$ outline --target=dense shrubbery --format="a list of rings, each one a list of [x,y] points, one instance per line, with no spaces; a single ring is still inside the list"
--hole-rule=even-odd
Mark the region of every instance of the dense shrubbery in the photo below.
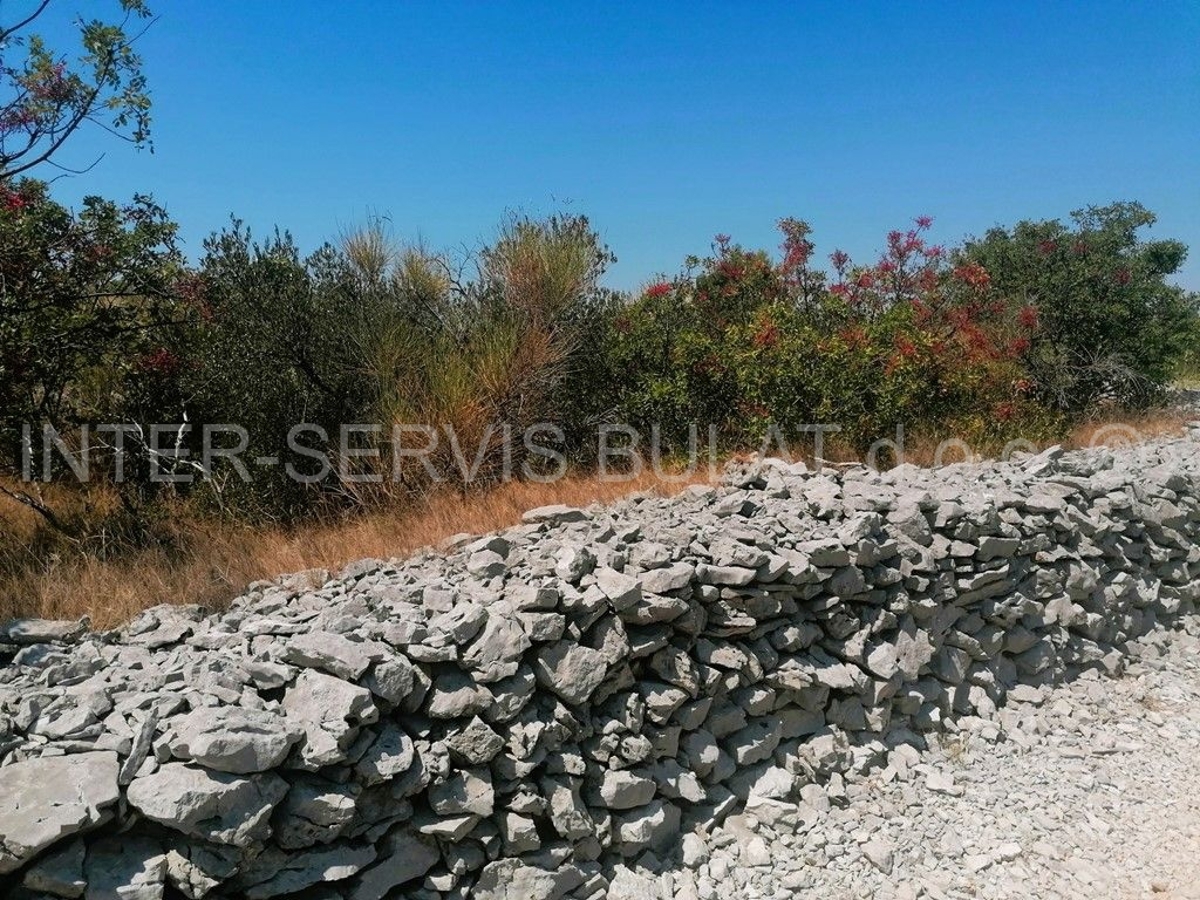
[[[552,218],[543,222],[515,218],[474,262],[473,278],[465,278],[466,265],[419,249],[394,249],[378,222],[302,260],[286,235],[257,246],[238,225],[210,240],[199,273],[206,310],[181,381],[189,385],[199,421],[240,423],[253,435],[248,456],[288,457],[290,428],[302,422],[316,427],[296,436],[300,444],[332,442],[335,459],[322,491],[285,477],[256,479],[251,486],[229,478],[208,487],[228,494],[213,498],[256,515],[291,515],[316,501],[361,505],[427,486],[427,464],[410,452],[437,443],[425,459],[437,471],[463,483],[495,479],[506,428],[518,436],[527,426],[545,421],[574,423],[568,385],[580,379],[583,338],[610,296],[597,284],[610,257],[583,218]],[[349,453],[337,458],[342,424],[361,424]],[[471,465],[460,473],[455,446]],[[303,475],[317,475],[321,464],[310,462]]]
[[[1174,364],[1195,344],[1196,298],[1164,282],[1164,277],[1179,271],[1188,249],[1175,240],[1141,241],[1137,232],[1153,224],[1156,217],[1137,203],[1120,203],[1074,212],[1072,228],[1058,221],[1020,223],[1012,229],[992,229],[981,239],[968,241],[958,255],[988,271],[994,294],[1009,304],[1026,303],[1031,318],[1030,343],[1019,356],[1031,379],[1038,399],[1054,408],[1079,413],[1105,399],[1127,404],[1147,403],[1169,378]]]
[[[836,423],[850,442],[859,447],[894,433],[898,426],[930,432],[952,430],[969,440],[1043,423],[1045,415],[1028,400],[1031,386],[1019,361],[1034,327],[992,290],[986,272],[972,264],[953,265],[944,249],[925,242],[929,220],[921,218],[911,231],[890,233],[886,254],[873,265],[856,265],[842,252],[832,254],[833,273],[827,278],[809,268],[813,249],[806,225],[790,220],[781,223],[785,237],[781,262],[774,264],[764,252],[749,252],[720,237],[710,257],[690,261],[689,273],[673,282],[657,282],[615,316],[611,352],[617,361],[620,407],[633,421],[656,421],[679,441],[690,422],[716,423],[727,446],[736,447],[757,440],[770,423],[793,435],[801,426]]]
[[[175,227],[160,208],[143,196],[124,206],[89,196],[77,215],[49,199],[45,184],[23,180],[11,188],[0,185],[0,427],[11,429],[19,423],[44,420],[61,425],[111,406],[115,399],[127,397],[127,382],[148,366],[157,336],[186,313],[179,286],[183,260],[175,246]]]
[[[90,196],[75,213],[50,200],[45,184],[26,180],[11,184],[0,183],[0,471],[19,471],[24,425],[36,436],[44,423],[64,432],[86,423],[175,421],[178,414],[165,419],[160,386],[174,359],[162,343],[195,316],[187,287],[191,280],[175,242],[175,228],[162,209],[143,196],[123,205]],[[94,473],[102,478],[115,465],[112,448],[123,443],[133,456],[145,451],[147,434],[101,430],[90,435]],[[38,504],[31,493],[20,495],[53,522],[53,510]],[[142,515],[127,515],[122,526],[139,532]],[[137,493],[126,493],[124,511],[134,513]]]
[[[628,423],[681,448],[693,426],[713,426],[724,450],[757,447],[776,428],[791,439],[814,424],[838,424],[842,440],[857,449],[895,434],[961,437],[972,443],[1047,436],[1102,403],[1145,404],[1196,347],[1196,299],[1165,283],[1186,252],[1176,241],[1141,241],[1137,233],[1154,219],[1137,204],[1120,204],[1076,214],[1073,223],[1022,223],[948,249],[929,242],[930,219],[888,235],[882,257],[864,265],[837,251],[821,266],[805,222],[784,219],[780,253],[746,249],[719,235],[708,256],[687,259],[683,272],[624,297],[600,286],[611,255],[584,218],[512,219],[490,246],[466,260],[394,245],[378,222],[304,257],[286,233],[256,241],[238,221],[209,239],[198,266],[186,266],[165,213],[143,197],[124,207],[93,198],[76,214],[56,205],[37,181],[5,184],[0,204],[0,406],[6,466],[18,468],[20,425],[67,427],[88,422],[188,423],[190,429],[158,437],[130,432],[121,510],[138,516],[164,498],[243,519],[291,520],[318,509],[345,510],[374,505],[428,487],[429,465],[458,484],[493,481],[507,462],[512,471],[553,462],[521,445],[526,426],[547,421],[562,429],[559,446],[570,459],[589,461],[601,423]],[[335,449],[342,424],[364,423],[321,484],[303,484],[280,467],[258,471],[245,483],[226,460],[218,460],[211,480],[152,484],[149,464],[185,475],[199,475],[201,428],[227,423],[247,429],[242,461],[279,456],[309,475],[320,467],[294,450],[318,441],[316,432],[289,433],[300,422],[323,429]],[[112,453],[93,458],[93,472],[112,474]],[[436,449],[422,459],[408,452],[437,440]],[[230,447],[239,439],[230,431],[213,442]]]
[[[1138,204],[1117,204],[1073,213],[1074,229],[1056,221],[1020,224],[1010,231],[995,229],[952,250],[927,243],[928,218],[918,218],[911,230],[890,232],[885,253],[871,265],[856,265],[840,250],[830,255],[831,273],[814,272],[808,226],[790,219],[780,223],[785,238],[779,263],[718,238],[710,257],[692,260],[681,278],[652,284],[614,317],[612,342],[621,411],[634,422],[657,421],[679,441],[692,421],[716,423],[729,447],[754,441],[771,422],[787,432],[805,424],[837,423],[859,449],[903,426],[911,433],[953,433],[973,443],[1017,436],[1035,439],[1061,429],[1068,416],[1087,414],[1104,402],[1129,407],[1151,403],[1179,363],[1195,354],[1197,298],[1163,281],[1180,267],[1187,250],[1178,241],[1140,241],[1138,231],[1155,220]]]
[[[1192,390],[1200,389],[1200,317],[1196,317],[1189,325],[1185,331],[1182,343],[1186,346],[1175,364],[1174,375],[1185,388]]]
[[[804,425],[837,424],[846,440],[859,449],[904,427],[909,432],[951,432],[972,442],[1018,433],[1037,438],[1053,417],[1031,397],[1035,388],[1022,361],[1037,330],[1036,312],[998,292],[982,266],[960,259],[924,239],[931,222],[922,216],[908,232],[890,232],[883,256],[872,265],[854,265],[845,253],[833,252],[829,277],[810,269],[813,248],[805,224],[790,220],[780,223],[785,236],[780,263],[719,238],[711,257],[692,260],[689,273],[675,281],[654,283],[614,319],[612,343],[623,410],[636,421],[658,421],[678,440],[690,421],[716,422],[729,446],[752,443],[772,424],[793,435]]]

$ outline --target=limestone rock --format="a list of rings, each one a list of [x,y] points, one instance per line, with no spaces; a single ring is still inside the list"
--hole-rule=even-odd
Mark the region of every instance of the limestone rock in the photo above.
[[[86,620],[70,621],[25,618],[10,620],[0,624],[0,643],[10,643],[18,645],[31,645],[74,641],[88,629]]]
[[[462,770],[442,782],[432,785],[429,791],[429,803],[434,812],[442,816],[451,816],[465,814],[480,816],[491,816],[494,806],[494,792],[490,773],[487,769]]]
[[[354,875],[376,859],[376,850],[369,845],[361,846],[341,844],[306,851],[277,859],[270,859],[270,877],[252,884],[245,889],[244,896],[250,900],[266,900],[273,897],[292,894],[321,883],[342,881]]]
[[[293,781],[283,801],[277,806],[273,819],[273,840],[284,849],[298,849],[332,841],[353,821],[356,813],[357,788],[352,785],[340,785],[311,776],[302,776]]]
[[[473,889],[473,900],[555,900],[559,900],[581,884],[583,880],[577,868],[568,865],[554,870],[530,866],[517,859],[502,859],[488,864],[483,870]]]
[[[614,816],[614,835],[622,844],[623,852],[634,853],[641,849],[662,847],[678,833],[680,821],[680,812],[679,807],[661,800],[655,800],[651,804]]]
[[[402,827],[386,835],[379,852],[380,862],[360,873],[346,892],[347,900],[381,900],[396,888],[420,878],[434,866],[441,857],[434,839],[423,836],[406,827]]]
[[[0,767],[0,874],[14,871],[43,850],[72,835],[99,825],[108,818],[119,797],[117,754],[103,751],[62,756],[36,758]]]
[[[87,886],[84,876],[85,842],[78,838],[73,841],[44,855],[26,870],[23,881],[24,886],[33,891],[37,891],[57,897],[72,898],[82,897]]]
[[[315,632],[297,635],[288,641],[281,654],[283,661],[300,666],[315,667],[339,678],[351,681],[357,680],[367,669],[371,661],[371,653],[363,644],[350,640],[343,635],[327,632]]]
[[[272,772],[243,777],[204,769],[182,763],[167,763],[151,774],[135,779],[127,790],[127,799],[132,806],[149,819],[190,836],[223,844],[246,848],[270,835],[269,821],[272,810],[288,791],[288,784]]]
[[[498,681],[516,674],[523,654],[531,645],[529,637],[525,634],[520,621],[512,610],[494,607],[490,610],[481,632],[463,652],[461,657],[463,666],[470,671],[478,682],[489,683]]]
[[[550,505],[531,509],[525,512],[522,517],[522,521],[529,523],[545,523],[553,525],[584,521],[588,518],[588,514],[584,510],[564,505]]]
[[[358,726],[375,721],[379,715],[369,691],[328,675],[305,668],[284,695],[282,707],[289,718],[303,729],[304,735],[298,749],[300,761],[307,768],[314,769],[344,760],[346,748],[356,735]]]
[[[609,809],[620,810],[631,809],[645,805],[651,801],[656,791],[656,785],[653,780],[635,774],[628,770],[606,770],[603,775],[596,793],[599,804]]]
[[[581,704],[588,700],[605,677],[607,669],[603,655],[596,650],[567,641],[561,641],[545,647],[539,651],[535,659],[534,669],[539,682],[568,703]]]
[[[474,717],[467,725],[446,739],[446,745],[452,757],[458,762],[467,766],[478,766],[489,762],[500,752],[504,745],[504,740],[478,717]]]
[[[262,772],[279,766],[286,757],[292,746],[302,738],[304,731],[290,723],[286,717],[263,711],[224,706],[214,708],[200,707],[182,718],[171,721],[172,739],[169,744],[172,754],[179,759],[193,761],[209,769],[238,774]]]
[[[391,781],[409,770],[413,764],[415,756],[414,744],[409,735],[392,722],[384,722],[367,750],[355,765],[355,770],[363,784],[370,785]]]

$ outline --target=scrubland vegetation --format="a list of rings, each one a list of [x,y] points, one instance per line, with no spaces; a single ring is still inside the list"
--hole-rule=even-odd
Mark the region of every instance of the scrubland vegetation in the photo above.
[[[522,504],[608,498],[658,481],[647,471],[628,484],[592,480],[599,425],[620,423],[657,436],[671,462],[682,467],[690,429],[716,436],[718,456],[756,450],[775,430],[804,448],[804,426],[836,423],[824,456],[847,459],[902,428],[910,461],[943,437],[960,437],[978,452],[997,452],[1007,440],[1066,441],[1097,419],[1124,418],[1161,431],[1172,417],[1149,412],[1195,347],[1196,299],[1164,281],[1185,256],[1181,244],[1141,238],[1153,216],[1134,203],[1089,209],[1061,222],[1022,223],[949,248],[931,243],[927,218],[886,236],[882,258],[861,265],[835,250],[822,267],[806,223],[784,220],[779,251],[749,250],[720,235],[708,254],[628,295],[605,288],[601,279],[613,256],[583,217],[515,218],[503,224],[495,241],[468,260],[395,244],[377,222],[304,256],[284,232],[258,241],[237,221],[209,239],[196,266],[182,257],[167,213],[143,197],[123,206],[95,198],[75,213],[53,202],[44,184],[22,180],[6,184],[0,212],[0,348],[0,399],[5,471],[0,559],[7,609],[116,618],[145,603],[184,598],[217,603],[254,579],[285,569],[337,565],[359,555],[402,553],[454,533],[516,522]],[[356,435],[359,457],[336,459],[320,481],[304,484],[281,465],[252,471],[244,480],[228,460],[214,459],[210,478],[197,471],[202,424],[240,424],[250,439],[240,458],[290,458],[302,474],[321,474],[288,443],[291,427],[306,422],[334,436],[345,422],[377,425]],[[22,426],[50,424],[67,438],[91,424],[89,481],[81,484],[58,453],[50,485],[22,482]],[[552,422],[573,479],[494,489],[507,472],[544,468],[548,460],[503,435]],[[122,472],[117,473],[116,433],[94,428],[107,423],[188,423],[153,440],[146,431],[124,431]],[[427,434],[391,426],[432,426],[441,441],[422,456]]]
[[[822,455],[847,459],[902,428],[911,460],[941,438],[958,437],[978,452],[996,452],[1011,440],[1078,441],[1089,423],[1112,418],[1170,429],[1172,417],[1152,412],[1173,378],[1195,379],[1200,366],[1197,297],[1168,283],[1187,255],[1181,242],[1146,235],[1155,217],[1136,202],[1090,207],[1061,220],[1021,222],[949,245],[934,243],[928,216],[881,238],[882,255],[866,262],[817,243],[806,221],[783,219],[778,248],[747,248],[724,234],[672,274],[654,276],[633,293],[610,290],[603,279],[615,257],[587,218],[575,215],[508,218],[488,245],[464,256],[397,244],[377,220],[305,255],[284,230],[258,237],[237,220],[205,241],[198,259],[188,260],[168,212],[150,198],[90,199],[68,210],[27,170],[45,163],[77,126],[100,118],[138,144],[149,136],[149,100],[125,26],[89,23],[81,69],[67,68],[40,43],[0,31],[0,44],[27,50],[25,61],[0,72],[14,93],[0,109],[0,614],[35,611],[113,619],[140,605],[184,599],[220,602],[251,580],[287,568],[337,564],[357,555],[399,553],[454,532],[511,522],[521,504],[601,498],[662,481],[647,472],[616,486],[591,479],[602,426],[630,426],[662,446],[674,466],[684,468],[692,429],[716,456],[752,451],[779,434],[794,440],[814,424],[839,426]],[[203,464],[204,426],[239,426],[246,436],[237,457],[281,461],[243,477],[229,459]],[[42,482],[41,457],[24,451],[51,426],[79,453],[88,427],[89,478],[82,483],[61,452]],[[519,438],[539,423],[572,477],[545,486],[532,479],[557,469],[558,460]],[[308,452],[322,433],[333,437],[328,471]],[[354,422],[354,449],[338,444],[339,429]],[[143,4],[126,0],[126,21],[147,14]],[[530,483],[495,489],[513,471]]]

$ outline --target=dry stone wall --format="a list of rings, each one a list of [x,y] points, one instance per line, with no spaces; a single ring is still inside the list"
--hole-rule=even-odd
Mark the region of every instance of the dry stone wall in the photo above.
[[[310,572],[257,586],[218,616],[188,607],[156,607],[117,633],[90,634],[60,623],[20,622],[0,630],[0,810],[0,895],[39,898],[292,897],[308,900],[604,898],[617,862],[678,856],[688,833],[748,806],[762,819],[782,815],[807,786],[880,764],[891,750],[944,727],[998,729],[990,716],[1011,692],[1069,677],[1086,667],[1120,670],[1123,643],[1194,609],[1200,593],[1200,462],[1194,437],[1114,452],[1046,453],[1003,464],[813,472],[777,461],[731,472],[721,488],[691,488],[672,500],[640,496],[605,509],[533,509],[521,526],[402,562],[362,561],[317,586]]]

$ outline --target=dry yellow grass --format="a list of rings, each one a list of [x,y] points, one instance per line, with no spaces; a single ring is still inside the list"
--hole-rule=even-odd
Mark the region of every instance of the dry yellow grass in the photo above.
[[[144,609],[160,603],[196,603],[217,608],[236,596],[251,582],[309,568],[338,569],[355,559],[403,557],[461,532],[482,533],[516,524],[527,509],[556,502],[580,507],[595,502],[607,503],[641,490],[669,494],[708,478],[703,469],[685,481],[665,481],[648,470],[631,480],[606,482],[590,477],[570,477],[553,483],[511,482],[472,495],[446,491],[403,509],[388,510],[338,521],[323,521],[288,529],[202,523],[180,525],[179,548],[142,550],[116,560],[104,561],[86,556],[15,574],[0,582],[0,619],[20,615],[73,619],[88,615],[96,628],[111,627]],[[2,508],[0,528],[33,537],[39,526],[36,515],[8,501]]]
[[[421,502],[343,520],[319,521],[293,528],[257,527],[180,519],[175,547],[145,549],[107,561],[85,552],[67,553],[58,560],[38,546],[47,533],[42,520],[32,511],[0,496],[0,543],[9,553],[8,575],[0,574],[0,619],[20,615],[73,619],[89,615],[95,628],[111,627],[158,603],[185,602],[220,608],[253,581],[311,568],[338,569],[355,559],[402,557],[461,532],[482,533],[516,524],[528,508],[555,503],[583,506],[593,502],[610,502],[634,492],[651,491],[670,495],[690,483],[706,481],[710,474],[702,468],[685,481],[665,481],[648,469],[632,480],[615,482],[580,475],[552,483],[512,482],[470,495],[449,491],[432,495]],[[1082,424],[1061,442],[1070,448],[1117,444],[1181,434],[1189,417],[1168,411]],[[48,506],[81,516],[98,511],[116,500],[101,490],[86,495],[50,487],[45,496]],[[936,443],[919,441],[908,447],[907,461],[929,465]],[[830,458],[849,460],[845,453],[829,453]],[[24,566],[18,556],[25,553],[30,564]]]
[[[1143,414],[1103,418],[1078,425],[1063,443],[1066,448],[1073,449],[1100,446],[1124,446],[1135,442],[1185,435],[1187,422],[1197,419],[1196,414],[1172,409],[1150,411]]]
[[[1031,449],[1039,450],[1058,443],[1068,450],[1092,448],[1101,446],[1118,447],[1161,438],[1181,436],[1186,433],[1186,423],[1198,417],[1178,410],[1164,409],[1137,413],[1113,414],[1077,424],[1070,432],[1052,439],[1031,442]],[[964,457],[958,448],[942,445],[942,440],[926,435],[906,439],[904,450],[904,462],[923,467],[960,462]],[[841,444],[834,438],[825,457],[837,463],[860,461],[860,454]],[[1004,449],[1002,442],[993,445],[968,447],[977,459],[998,458]],[[885,455],[878,463],[882,465],[890,464],[890,457]]]

